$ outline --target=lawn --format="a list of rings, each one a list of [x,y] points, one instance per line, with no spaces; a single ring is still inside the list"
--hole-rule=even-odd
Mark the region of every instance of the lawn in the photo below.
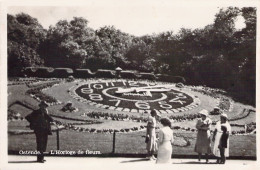
[[[61,130],[60,133],[60,150],[69,150],[73,151],[82,150],[94,150],[99,151],[104,154],[112,152],[113,146],[113,134],[95,134],[65,130]],[[145,131],[139,131],[141,132],[125,133],[116,133],[115,153],[126,154],[145,154],[146,152],[144,140]],[[233,136],[233,134],[230,138],[230,156],[256,156],[256,149],[255,145],[256,141],[256,135],[238,136]],[[173,155],[197,155],[194,151],[195,140],[196,138],[196,133],[188,132],[184,132],[174,131],[175,141],[173,148]],[[31,150],[35,150],[36,146],[35,135],[31,134],[24,135],[8,135],[8,151]],[[53,150],[57,149],[56,140],[56,135],[55,133],[51,136],[49,136],[48,146],[47,151]],[[189,147],[178,144],[179,138],[183,138],[183,137],[187,138],[190,143]]]
[[[118,114],[127,114],[130,116],[147,116],[140,113],[134,113],[98,108],[81,102],[71,97],[68,91],[72,86],[76,86],[79,82],[68,82],[62,81],[59,85],[43,90],[43,93],[53,97],[64,103],[57,105],[49,106],[49,112],[53,117],[56,120],[66,124],[68,123],[73,124],[77,127],[86,128],[90,129],[94,128],[98,130],[107,129],[120,129],[144,126],[146,122],[137,122],[129,120],[125,121],[120,121],[91,118],[83,115],[90,112],[100,112]],[[82,132],[71,130],[62,130],[60,133],[60,150],[96,150],[102,153],[112,153],[113,135],[108,133],[94,133]],[[146,153],[144,139],[145,129],[137,132],[123,133],[116,133],[116,145],[115,152],[122,154],[142,154]],[[239,136],[232,135],[230,139],[230,156],[256,156],[256,134],[251,135],[237,135]],[[175,139],[175,143],[173,147],[173,154],[178,155],[184,155],[188,153],[190,155],[196,155],[193,151],[196,137],[196,133],[189,131],[174,130]],[[8,151],[31,150],[35,150],[35,138],[34,134],[15,135],[10,133],[8,135]],[[196,96],[200,99],[201,103],[199,106],[191,110],[171,114],[167,113],[162,113],[162,117],[173,115],[194,114],[202,109],[206,109],[210,111],[216,106],[218,100],[209,96],[193,91],[188,88],[183,88],[182,91],[189,94]],[[18,101],[29,103],[37,108],[39,102],[24,93],[29,89],[26,85],[12,85],[8,87],[8,105]],[[242,112],[244,108],[256,110],[254,107],[235,102],[233,105],[233,110],[227,113],[230,119],[243,116]],[[30,131],[30,129],[25,126],[29,125],[27,121],[23,120],[24,121],[8,121],[8,131]],[[229,122],[232,124],[244,125],[255,121],[257,113],[254,112],[245,118]],[[8,108],[21,114],[21,117],[24,117],[31,112],[31,110],[17,103]],[[60,110],[67,101],[71,101],[79,110],[78,112],[64,112]],[[174,121],[173,126],[185,127],[195,129],[196,119],[191,121],[175,122]],[[56,149],[56,133],[49,137],[48,151],[52,149]],[[95,120],[103,123],[95,124],[90,124],[76,125],[87,120]],[[243,130],[243,127],[232,126],[232,131],[238,131]],[[210,118],[214,121],[220,120],[218,115],[210,115]],[[89,80],[89,82],[94,82],[99,80]],[[84,82],[83,80],[79,80],[80,82]],[[212,125],[212,130],[215,128]]]

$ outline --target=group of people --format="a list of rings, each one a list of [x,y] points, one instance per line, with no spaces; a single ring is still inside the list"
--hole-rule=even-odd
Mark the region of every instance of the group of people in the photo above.
[[[196,143],[195,146],[195,152],[197,152],[199,156],[199,161],[201,161],[201,155],[205,153],[206,161],[207,163],[208,161],[208,155],[211,154],[215,155],[217,158],[217,163],[225,164],[226,159],[229,155],[229,135],[231,132],[231,127],[228,121],[228,115],[224,113],[220,114],[220,119],[221,120],[216,123],[212,138],[211,137],[210,129],[211,129],[212,122],[208,115],[208,111],[207,110],[203,110],[199,112],[201,115],[201,119],[198,120],[196,126],[197,130],[198,130]],[[213,143],[213,151],[211,148],[211,139]]]
[[[205,153],[206,163],[208,163],[208,156],[211,154],[215,155],[217,159],[217,163],[221,164],[225,164],[226,159],[229,155],[229,135],[231,132],[231,127],[228,122],[228,118],[227,114],[223,113],[220,116],[220,121],[217,122],[215,128],[212,138],[211,139],[211,135],[210,128],[211,130],[212,121],[209,117],[208,110],[202,110],[198,113],[201,115],[196,124],[196,127],[198,131],[194,151],[198,153],[198,160],[201,161],[201,155]],[[148,154],[148,158],[151,160],[156,160],[156,163],[169,163],[171,159],[172,153],[172,145],[174,140],[173,136],[173,132],[171,129],[171,121],[167,118],[160,118],[160,122],[164,127],[160,128],[158,138],[157,138],[155,129],[156,127],[156,122],[158,115],[156,111],[152,109],[151,114],[148,118],[146,137],[147,150]],[[157,158],[153,157],[157,150]],[[213,143],[213,148],[212,150],[211,143]]]
[[[217,122],[215,128],[212,139],[210,131],[212,122],[208,115],[208,111],[206,110],[199,111],[201,118],[197,120],[196,127],[198,131],[195,147],[195,152],[197,152],[199,161],[201,161],[202,154],[205,154],[206,162],[208,162],[208,155],[213,153],[217,158],[217,163],[225,163],[226,159],[229,155],[229,135],[231,132],[231,128],[228,122],[228,117],[224,113],[220,115],[220,121]],[[158,115],[156,111],[152,109],[151,114],[148,118],[147,128],[146,135],[146,140],[145,140],[148,153],[148,158],[151,160],[156,160],[156,163],[169,163],[171,159],[172,153],[172,145],[174,140],[173,133],[171,126],[171,122],[169,118],[160,118],[160,123],[164,126],[160,129],[158,137],[156,135],[156,130]],[[47,111],[48,104],[44,101],[39,104],[39,109],[34,111],[25,118],[30,122],[30,127],[34,132],[36,136],[37,150],[40,154],[37,155],[37,162],[44,163],[45,161],[43,152],[47,151],[46,150],[48,135],[51,135],[51,124],[55,124],[53,119],[48,115],[48,109]],[[214,143],[212,152],[211,145],[211,139]],[[157,151],[157,158],[154,157],[154,155]]]

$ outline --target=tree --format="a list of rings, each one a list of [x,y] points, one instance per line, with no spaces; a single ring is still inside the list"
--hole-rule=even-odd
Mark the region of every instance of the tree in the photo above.
[[[48,31],[46,40],[41,46],[41,55],[45,60],[47,66],[56,67],[83,68],[86,64],[87,59],[95,55],[95,51],[97,38],[95,34],[94,30],[88,27],[88,22],[86,19],[79,17],[74,17],[73,21],[68,22],[67,20],[60,20],[54,27],[50,27]]]
[[[39,47],[44,40],[46,36],[46,31],[39,23],[36,19],[24,13],[20,13],[15,16],[7,14],[7,19],[8,25],[7,23],[8,43],[8,76],[17,76],[21,75],[21,71],[24,67],[33,66],[38,66],[43,64],[43,60],[40,57],[38,53]]]

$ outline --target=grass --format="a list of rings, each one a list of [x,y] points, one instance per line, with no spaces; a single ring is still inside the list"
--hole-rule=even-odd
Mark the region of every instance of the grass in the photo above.
[[[112,152],[113,140],[113,134],[98,134],[82,133],[74,131],[64,130],[60,132],[60,150],[68,150],[72,151],[83,150],[95,150],[99,151],[103,154]],[[145,154],[146,152],[144,140],[142,136],[146,133],[142,131],[141,132],[127,133],[116,133],[116,144],[115,152],[123,154]],[[255,146],[256,140],[256,135],[250,135],[246,136],[230,136],[230,156],[256,156],[256,150]],[[8,135],[8,148],[10,151],[29,150],[35,150],[36,147],[35,136],[34,134],[29,134],[25,135]],[[196,137],[196,133],[186,132],[181,133],[174,131],[175,138],[185,137],[190,141],[190,145],[186,147],[178,146],[173,146],[173,154],[184,155],[197,155],[194,151],[195,141]],[[53,150],[57,149],[56,138],[55,134],[51,135],[53,136],[49,136],[47,151]]]
[[[93,118],[81,116],[84,113],[94,111],[109,113],[135,115],[140,115],[140,113],[131,113],[97,108],[78,101],[72,98],[67,91],[70,88],[76,84],[76,82],[67,83],[63,82],[61,84],[43,91],[43,93],[54,97],[63,102],[63,104],[51,106],[49,108],[49,112],[55,115],[84,120],[93,120]],[[79,132],[70,130],[62,130],[60,133],[60,149],[63,150],[98,150],[102,153],[108,153],[112,152],[112,134],[95,134],[83,132]],[[125,133],[118,133],[116,137],[116,153],[132,153],[141,154],[146,153],[144,140],[145,130],[144,131]],[[230,156],[256,156],[256,135],[248,135],[246,136],[231,136],[230,141]],[[14,135],[8,134],[8,151],[31,150],[35,150],[36,147],[34,134]],[[27,85],[13,85],[8,87],[8,106],[16,101],[25,101],[37,107],[38,103],[36,100],[25,94],[28,89]],[[98,120],[104,123],[101,124],[83,125],[76,125],[79,126],[88,128],[105,129],[120,129],[125,128],[138,127],[146,124],[143,123],[128,121]],[[175,115],[192,114],[196,113],[202,109],[206,109],[210,111],[216,106],[217,101],[218,100],[197,92],[184,88],[182,91],[187,92],[196,96],[201,100],[201,105],[191,110],[183,112],[173,113]],[[189,139],[190,145],[186,147],[174,146],[173,149],[173,154],[187,154],[195,155],[194,148],[196,133],[183,131],[174,131],[175,135],[179,137],[176,140],[176,145],[183,140],[183,137]],[[244,108],[251,109],[255,109],[255,108],[235,102],[232,111],[227,113],[230,118],[239,116],[239,115]],[[8,123],[8,130],[30,130],[25,126],[29,125],[27,121],[12,121]],[[79,108],[79,111],[70,113],[59,111],[67,101],[71,101],[75,107]],[[20,113],[24,117],[31,112],[30,110],[18,104],[14,104],[11,109]],[[243,119],[230,122],[242,125],[246,123],[255,122],[256,114],[254,113]],[[176,122],[172,125],[175,126],[195,128],[196,120],[192,121]],[[49,142],[47,150],[56,149],[56,134],[49,136]],[[59,118],[53,118],[64,123],[78,123],[82,121],[76,121]],[[219,116],[210,115],[210,118],[214,121],[219,120]],[[243,130],[243,128],[233,126],[231,130]],[[172,114],[162,114],[162,116],[169,116]]]
[[[99,130],[106,129],[118,129],[118,130],[126,128],[140,127],[142,125],[146,125],[146,123],[142,123],[130,121],[116,121],[102,120],[103,123],[99,124],[82,125],[74,125],[77,127],[90,128],[101,129]]]

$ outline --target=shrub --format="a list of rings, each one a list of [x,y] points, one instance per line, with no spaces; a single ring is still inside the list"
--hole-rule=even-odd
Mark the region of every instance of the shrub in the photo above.
[[[73,70],[69,68],[55,68],[53,72],[52,76],[58,78],[66,78],[73,74]]]
[[[185,83],[186,81],[183,77],[179,76],[173,76],[165,74],[156,74],[157,80],[162,81],[168,82],[179,83]]]
[[[29,77],[35,77],[36,75],[37,68],[35,67],[26,67],[25,69],[24,67],[23,73]]]
[[[130,71],[121,71],[120,76],[121,74],[121,78],[131,79],[135,79],[139,77],[134,73],[136,72]]]
[[[88,69],[76,69],[74,72],[74,77],[81,78],[93,78],[95,74],[90,71],[92,70]]]
[[[139,73],[141,79],[154,80],[156,79],[155,75],[152,73]]]
[[[37,69],[36,67],[36,72],[35,73],[36,77],[49,78],[51,77],[52,73],[54,70],[53,68],[43,67],[38,67]]]
[[[95,77],[100,78],[115,78],[115,74],[114,71],[110,70],[108,70],[98,69],[96,73],[95,72]]]

